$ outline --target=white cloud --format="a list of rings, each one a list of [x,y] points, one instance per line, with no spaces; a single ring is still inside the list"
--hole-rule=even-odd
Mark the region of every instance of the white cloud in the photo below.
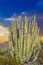
[[[11,17],[3,19],[6,21],[16,21],[17,16],[16,13],[11,16]]]
[[[5,21],[15,21],[17,19],[13,18],[5,18]]]
[[[8,28],[0,25],[0,39],[4,37],[6,37],[6,35],[9,35],[9,31]]]
[[[26,14],[26,12],[22,12],[21,14]]]

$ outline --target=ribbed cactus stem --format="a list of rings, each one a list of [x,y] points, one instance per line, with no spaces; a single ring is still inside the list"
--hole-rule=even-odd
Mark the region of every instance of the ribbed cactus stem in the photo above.
[[[14,57],[14,47],[12,43],[13,43],[12,36],[12,29],[9,29],[10,33],[9,38],[9,45],[11,57]]]
[[[38,51],[34,58],[32,62],[33,63],[37,60],[40,50],[38,50]]]
[[[24,52],[24,26],[25,22],[23,20],[23,34],[22,45],[22,57],[24,60],[23,56]]]

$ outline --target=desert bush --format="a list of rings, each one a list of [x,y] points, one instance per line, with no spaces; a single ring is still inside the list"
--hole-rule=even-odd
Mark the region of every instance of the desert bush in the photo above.
[[[0,57],[0,65],[23,65],[21,63],[17,62],[15,58],[4,58]]]

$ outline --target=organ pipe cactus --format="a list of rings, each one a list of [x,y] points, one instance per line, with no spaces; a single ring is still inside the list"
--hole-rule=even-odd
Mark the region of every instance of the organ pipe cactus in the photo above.
[[[36,20],[36,17],[34,15],[34,20],[31,22],[29,22],[27,17],[25,15],[24,20],[23,19],[21,24],[21,17],[20,16],[18,17],[17,18],[16,22],[12,22],[12,26],[10,30],[9,31],[9,46],[11,57],[15,57],[17,61],[20,61],[21,63],[28,62],[35,62],[37,60],[39,52],[40,52],[41,47],[40,43],[39,30]],[[22,26],[21,27],[21,25],[22,25]]]

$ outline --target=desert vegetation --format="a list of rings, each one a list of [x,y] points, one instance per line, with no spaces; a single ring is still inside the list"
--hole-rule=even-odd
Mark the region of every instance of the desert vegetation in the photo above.
[[[17,63],[15,58],[4,58],[0,57],[0,65],[22,65],[22,64],[18,62]]]
[[[17,17],[16,22],[12,22],[12,27],[9,30],[10,33],[9,33],[9,52],[12,58],[16,58],[16,61],[21,63],[21,64],[24,64],[25,62],[31,62],[34,65],[35,62],[37,62],[37,59],[41,49],[41,44],[40,45],[39,28],[37,24],[37,21],[36,21],[36,16],[34,16],[34,18],[32,22],[29,22],[28,18],[26,16],[24,18],[23,21],[20,16],[19,17]],[[21,20],[22,20],[22,21]]]

